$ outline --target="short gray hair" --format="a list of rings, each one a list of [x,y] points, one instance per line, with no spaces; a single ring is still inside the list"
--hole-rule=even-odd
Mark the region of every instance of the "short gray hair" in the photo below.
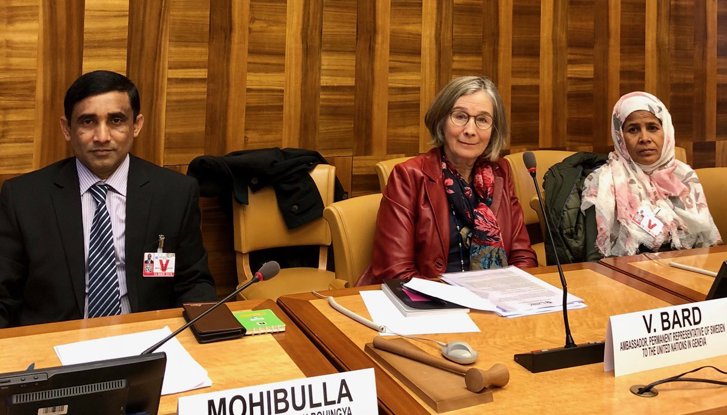
[[[505,145],[509,132],[508,125],[501,97],[494,83],[489,79],[483,76],[464,76],[453,79],[438,93],[425,116],[424,122],[429,131],[432,138],[432,144],[436,147],[442,147],[445,141],[444,128],[451,111],[458,99],[463,96],[472,94],[481,90],[486,92],[493,102],[493,128],[489,144],[482,155],[491,161],[496,161]]]

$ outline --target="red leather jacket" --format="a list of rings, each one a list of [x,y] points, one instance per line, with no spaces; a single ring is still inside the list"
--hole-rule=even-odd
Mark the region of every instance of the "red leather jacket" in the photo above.
[[[435,278],[446,271],[450,242],[449,204],[444,191],[440,149],[436,148],[394,167],[383,195],[377,218],[372,264],[360,279],[358,285],[376,284],[388,279],[416,277],[423,278]],[[524,222],[522,210],[514,191],[509,164],[501,159],[492,165],[495,178],[493,201],[491,207],[496,216],[502,235],[509,264],[522,268],[537,266],[536,253],[532,250]]]

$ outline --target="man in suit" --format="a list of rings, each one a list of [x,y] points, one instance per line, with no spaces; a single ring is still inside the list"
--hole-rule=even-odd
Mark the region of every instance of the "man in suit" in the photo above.
[[[66,93],[61,129],[75,156],[5,182],[0,193],[0,327],[34,324],[175,307],[187,302],[214,301],[216,297],[200,232],[199,190],[195,180],[152,164],[129,154],[134,140],[139,134],[144,122],[137,89],[131,81],[122,75],[108,71],[95,71],[83,75],[73,83]],[[173,276],[142,276],[144,263],[150,252],[175,261]],[[163,252],[158,251],[163,240]]]

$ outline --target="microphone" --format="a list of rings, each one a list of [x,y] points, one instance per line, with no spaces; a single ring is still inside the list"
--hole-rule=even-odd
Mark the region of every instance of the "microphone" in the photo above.
[[[563,292],[562,303],[562,309],[565,333],[565,344],[563,348],[544,349],[514,355],[514,360],[529,371],[535,373],[602,362],[604,357],[605,342],[596,342],[577,345],[573,339],[569,325],[567,303],[567,283],[555,248],[554,255]],[[532,178],[551,245],[555,247],[554,240],[548,217],[536,179],[536,158],[532,152],[526,151],[523,155],[523,161]]]
[[[150,354],[160,347],[165,343],[193,324],[248,287],[254,283],[271,279],[279,273],[280,267],[276,261],[270,261],[263,264],[258,271],[254,274],[253,278],[236,289],[226,297],[219,301],[196,317],[185,324],[163,339],[142,352],[141,355]]]

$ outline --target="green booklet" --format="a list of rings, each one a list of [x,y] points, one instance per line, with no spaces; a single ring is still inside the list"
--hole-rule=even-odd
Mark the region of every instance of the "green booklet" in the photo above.
[[[238,321],[246,328],[246,335],[262,334],[285,331],[285,323],[276,316],[272,310],[268,309],[263,309],[261,310],[256,310],[236,311],[232,313]]]

